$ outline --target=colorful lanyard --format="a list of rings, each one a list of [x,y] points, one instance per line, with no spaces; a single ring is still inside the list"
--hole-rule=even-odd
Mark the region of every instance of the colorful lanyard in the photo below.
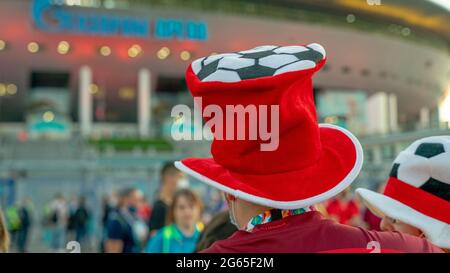
[[[310,207],[306,207],[308,208],[303,208],[291,210],[284,210],[274,209],[266,211],[265,212],[255,216],[249,221],[245,229],[245,231],[250,232],[252,232],[257,225],[265,224],[271,222],[282,219],[288,217],[305,213],[314,210]]]

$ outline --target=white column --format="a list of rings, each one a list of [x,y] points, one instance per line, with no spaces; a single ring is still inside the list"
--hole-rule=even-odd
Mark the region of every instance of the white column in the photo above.
[[[138,129],[140,137],[148,137],[150,133],[149,130],[151,115],[151,111],[150,107],[151,103],[151,72],[147,69],[140,69],[138,77],[138,102],[137,100],[138,106]]]
[[[389,102],[388,95],[384,92],[377,92],[369,97],[367,101],[367,116],[369,121],[367,127],[367,132],[370,134],[384,134],[388,133],[389,129],[389,118],[388,114],[389,110]]]
[[[425,129],[430,127],[430,110],[426,107],[424,107],[420,109],[420,116],[419,125],[420,129]]]
[[[389,97],[389,126],[391,134],[393,132],[399,131],[398,130],[398,105],[397,96],[394,94],[390,94]]]
[[[383,161],[382,149],[381,146],[377,145],[372,148],[373,154],[373,164],[378,165],[382,163]]]
[[[90,135],[92,127],[93,113],[92,106],[93,108],[92,97],[90,90],[92,82],[92,69],[88,66],[84,66],[80,68],[79,77],[79,100],[78,111],[80,132],[83,137],[86,137]]]

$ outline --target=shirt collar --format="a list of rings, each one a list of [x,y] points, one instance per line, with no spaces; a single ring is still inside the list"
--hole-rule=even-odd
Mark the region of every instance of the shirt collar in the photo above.
[[[305,213],[313,210],[312,207],[305,207],[307,208],[302,208],[290,210],[284,210],[274,209],[266,211],[258,215],[257,215],[250,219],[250,220],[244,229],[244,231],[248,232],[252,232],[256,226],[268,223],[288,217]]]

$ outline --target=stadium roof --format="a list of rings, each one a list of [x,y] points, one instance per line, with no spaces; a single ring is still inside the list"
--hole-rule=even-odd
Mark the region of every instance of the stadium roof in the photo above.
[[[430,1],[422,0],[332,0],[278,0],[277,3],[289,4],[300,8],[306,4],[328,11],[339,13],[353,12],[369,18],[366,19],[378,20],[384,22],[387,20],[393,23],[397,23],[406,25],[420,29],[431,31],[450,39],[450,12],[446,9]]]
[[[450,12],[445,8],[429,0],[223,0],[219,1],[205,0],[127,0],[133,4],[180,8],[178,7],[207,10],[211,12],[217,12],[251,14],[258,16],[269,16],[292,20],[309,21],[317,23],[328,23],[355,28],[365,28],[366,30],[385,31],[389,32],[387,27],[393,24],[411,28],[413,36],[407,38],[422,40],[427,40],[431,43],[443,42],[444,46],[450,49]],[[358,24],[348,24],[343,18],[349,14],[355,14]]]

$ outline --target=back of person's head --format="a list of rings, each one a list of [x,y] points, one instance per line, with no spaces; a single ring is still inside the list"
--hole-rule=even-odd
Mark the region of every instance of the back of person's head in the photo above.
[[[138,191],[136,188],[130,187],[125,187],[127,188],[120,189],[117,193],[118,200],[119,202],[119,206],[126,206],[129,200],[133,195],[134,193]]]
[[[57,193],[56,195],[55,193],[55,198],[54,199],[59,201],[63,201],[64,199],[64,195],[61,193]]]
[[[4,253],[8,252],[9,248],[9,244],[10,242],[8,230],[6,224],[5,219],[1,210],[0,211],[0,252]]]
[[[171,186],[175,186],[178,179],[183,175],[181,171],[180,171],[174,166],[174,162],[170,161],[163,164],[163,165],[160,172],[161,182],[162,185],[166,185],[170,184]]]

